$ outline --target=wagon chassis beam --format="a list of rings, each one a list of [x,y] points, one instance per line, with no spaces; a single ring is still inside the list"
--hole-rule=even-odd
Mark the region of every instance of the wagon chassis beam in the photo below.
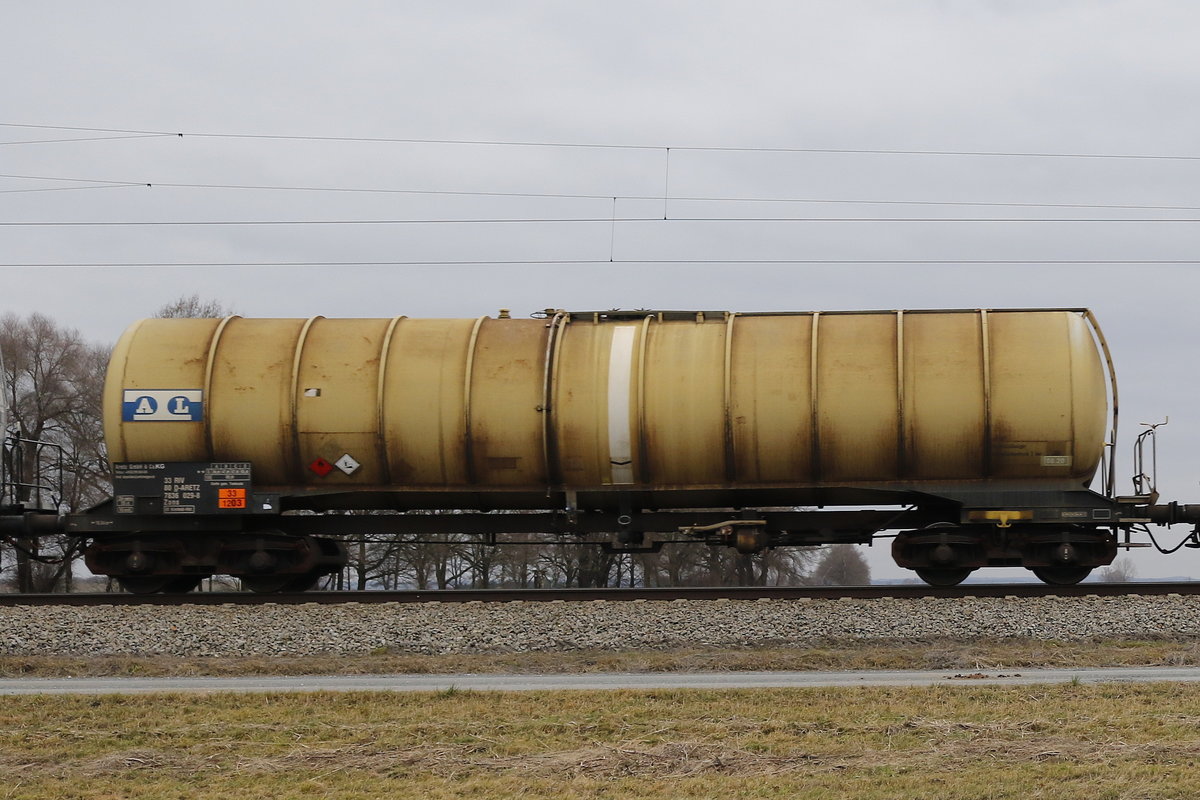
[[[682,534],[693,528],[697,540],[718,535],[723,526],[744,524],[729,510],[640,512],[629,515],[612,512],[570,512],[425,514],[419,513],[347,514],[297,514],[237,516],[158,516],[151,518],[127,515],[92,513],[65,516],[62,529],[71,534],[95,538],[132,533],[184,533],[217,532],[227,533],[273,531],[296,535],[390,535],[457,534],[482,535],[533,534],[589,535],[629,530],[639,533]],[[870,534],[887,529],[918,528],[957,517],[957,510],[894,509],[842,511],[753,511],[749,518],[762,530],[789,541],[802,537],[807,541],[843,541],[847,533]]]

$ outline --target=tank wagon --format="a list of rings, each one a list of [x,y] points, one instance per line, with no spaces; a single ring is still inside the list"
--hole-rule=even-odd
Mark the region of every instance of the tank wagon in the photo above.
[[[111,356],[104,396],[105,437],[115,479],[113,500],[86,512],[62,517],[29,512],[3,520],[9,533],[61,530],[87,540],[87,566],[139,592],[188,590],[213,573],[236,575],[253,591],[302,590],[346,562],[337,534],[477,534],[500,543],[514,534],[552,533],[622,551],[654,550],[667,538],[684,538],[750,553],[781,546],[868,542],[891,531],[893,558],[933,585],[953,585],[983,566],[1025,567],[1050,584],[1073,584],[1106,563],[1145,525],[1200,522],[1200,506],[1161,503],[1146,475],[1128,497],[1115,495],[1113,476],[1117,389],[1107,345],[1092,313],[1082,309],[768,313],[685,311],[546,312],[533,318],[425,319],[146,319],[128,328]]]

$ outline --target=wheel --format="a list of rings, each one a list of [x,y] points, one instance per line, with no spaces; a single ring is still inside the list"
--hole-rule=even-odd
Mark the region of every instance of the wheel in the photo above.
[[[294,576],[286,575],[269,575],[265,576],[244,576],[240,578],[243,588],[255,593],[275,593],[284,591],[288,583]]]
[[[124,590],[132,594],[143,595],[159,593],[187,593],[197,588],[206,576],[180,575],[157,575],[153,576],[130,576],[116,577],[117,581]]]
[[[117,582],[123,589],[131,594],[140,595],[146,595],[158,593],[165,591],[172,581],[178,579],[171,576],[125,576],[116,578]]]
[[[1078,584],[1092,572],[1092,567],[1032,567],[1031,571],[1043,582],[1050,585],[1067,586]]]
[[[187,593],[196,589],[207,576],[178,576],[169,579],[167,584],[162,591],[169,593]]]
[[[294,576],[292,581],[286,586],[285,590],[292,592],[302,592],[307,591],[315,587],[320,579],[323,577],[323,573],[309,573],[299,576]]]
[[[240,580],[244,588],[252,592],[258,593],[302,592],[312,588],[324,573],[305,573],[303,574],[290,574],[259,576],[242,576]]]
[[[927,584],[937,587],[951,587],[959,584],[973,572],[973,568],[919,568],[914,571]]]

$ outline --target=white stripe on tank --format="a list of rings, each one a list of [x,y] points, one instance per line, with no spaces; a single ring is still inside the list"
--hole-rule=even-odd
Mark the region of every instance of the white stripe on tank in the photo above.
[[[633,357],[637,325],[620,325],[613,328],[608,375],[608,420],[610,471],[610,483],[615,484],[630,484],[634,482],[632,458],[630,391],[632,376]]]

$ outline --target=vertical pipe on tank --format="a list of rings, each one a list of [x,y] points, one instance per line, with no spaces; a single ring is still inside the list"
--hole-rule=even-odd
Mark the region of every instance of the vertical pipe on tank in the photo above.
[[[407,318],[403,314],[393,318],[388,325],[380,347],[376,397],[377,459],[380,466],[382,483],[389,486],[393,483],[387,443],[387,433],[385,425],[386,392],[386,378],[390,357],[391,344],[394,332],[400,321]]]
[[[897,477],[902,478],[907,476],[907,430],[905,410],[904,340],[904,311],[898,310],[896,314],[896,376],[897,386],[896,390],[897,406]]]
[[[303,352],[310,331],[317,321],[325,318],[319,315],[307,319],[298,335],[293,358],[289,404],[290,423],[288,435],[292,441],[284,448],[292,453],[290,472],[298,484],[304,483],[304,466],[301,462],[301,454],[298,417],[299,409],[298,401],[299,383]]]
[[[1099,344],[1106,363],[1112,400],[1111,432],[1107,443],[1109,467],[1106,478],[1105,493],[1107,497],[1113,497],[1115,492],[1115,462],[1118,421],[1119,403],[1117,382],[1112,355],[1106,339],[1093,312],[1089,309],[1084,309],[1083,313],[1093,332]]]
[[[563,320],[560,324],[559,340],[555,345],[553,362],[551,368],[551,385],[550,389],[552,402],[556,402],[560,392],[560,378],[564,347],[563,342],[568,328],[573,320],[569,313],[564,312]],[[553,425],[551,432],[554,444],[554,470],[561,484],[566,484],[566,478],[563,471],[561,450],[559,449],[557,412],[556,410],[548,421]]]
[[[1067,357],[1068,395],[1069,399],[1069,442],[1071,461],[1072,465],[1078,463],[1079,441],[1076,434],[1076,400],[1075,345],[1072,335],[1072,316],[1070,312],[1065,312],[1060,315],[1064,326],[1064,341]]]
[[[724,432],[725,478],[728,483],[736,483],[736,462],[735,458],[732,407],[732,351],[734,328],[737,312],[728,312],[726,316],[724,351]]]
[[[485,315],[475,320],[468,343],[464,381],[464,447],[465,473],[468,485],[474,485],[478,482],[474,461],[473,435],[471,426],[472,418],[471,404],[474,360],[480,330],[483,322],[489,318]]]
[[[637,425],[636,433],[637,437],[637,451],[639,455],[638,462],[635,466],[634,481],[647,484],[653,480],[647,448],[645,401],[646,373],[646,362],[650,325],[655,316],[648,315],[642,320],[640,346],[639,350],[636,407]]]
[[[543,454],[546,474],[545,481],[548,486],[558,486],[564,483],[559,461],[553,414],[555,392],[557,380],[557,366],[560,349],[560,338],[564,334],[569,317],[565,312],[560,311],[555,313],[547,326],[549,330],[543,368],[542,430]]]
[[[202,407],[204,411],[203,425],[205,446],[208,460],[214,460],[213,428],[211,423],[213,409],[212,396],[212,383],[218,348],[220,340],[227,326],[232,320],[241,318],[237,315],[229,315],[222,319],[211,336],[205,369],[204,383],[202,389]]]
[[[990,333],[988,311],[980,308],[979,312],[981,339],[981,355],[983,390],[983,401],[982,460],[982,477],[990,477],[992,473],[992,440],[991,381]]]
[[[820,425],[819,416],[818,381],[818,359],[819,355],[818,340],[818,334],[821,312],[813,312],[812,317],[810,344],[810,411],[811,439],[811,479],[815,484],[821,481]]]

